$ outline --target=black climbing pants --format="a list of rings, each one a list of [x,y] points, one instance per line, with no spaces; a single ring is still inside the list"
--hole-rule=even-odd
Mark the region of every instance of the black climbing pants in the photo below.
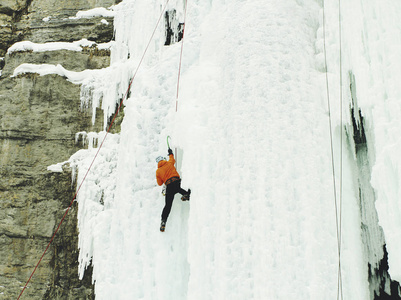
[[[180,187],[181,180],[176,180],[166,186],[165,203],[165,205],[162,213],[161,218],[163,221],[167,221],[167,219],[170,213],[175,194],[180,193],[181,195],[185,195],[189,193]]]

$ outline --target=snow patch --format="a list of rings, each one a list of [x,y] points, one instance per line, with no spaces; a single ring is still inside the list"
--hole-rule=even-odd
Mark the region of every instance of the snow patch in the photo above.
[[[68,19],[79,19],[84,18],[103,17],[115,17],[116,13],[113,10],[104,8],[105,7],[100,7],[92,9],[85,11],[79,11],[77,12],[75,17],[71,17]]]
[[[101,73],[101,69],[91,70],[86,70],[79,72],[71,71],[67,70],[60,64],[56,65],[46,64],[22,64],[15,69],[11,77],[15,77],[27,73],[36,73],[42,76],[54,74],[65,77],[71,82],[75,84],[82,84],[86,80],[94,76]]]
[[[62,167],[64,167],[62,166],[68,162],[62,162],[64,163],[60,163],[54,164],[52,165],[47,167],[47,169],[48,171],[62,173],[63,171]]]
[[[40,44],[27,41],[18,42],[14,44],[7,50],[7,54],[11,54],[14,52],[21,52],[26,51],[41,52],[65,50],[81,52],[83,49],[83,47],[92,47],[96,46],[99,50],[106,49],[110,49],[113,44],[112,40],[111,42],[98,44],[92,41],[86,39],[82,39],[79,41],[75,41],[71,43],[65,42],[52,42]]]

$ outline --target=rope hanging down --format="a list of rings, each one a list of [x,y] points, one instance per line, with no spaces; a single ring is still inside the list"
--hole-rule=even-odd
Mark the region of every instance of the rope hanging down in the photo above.
[[[179,88],[180,79],[181,69],[182,59],[184,40],[185,31],[186,21],[187,4],[187,0],[185,0],[184,16],[183,33],[181,43],[181,48],[180,55],[179,66],[177,82],[176,102],[176,113],[178,110],[178,106]]]
[[[147,45],[135,71],[133,76],[129,83],[127,90],[124,95],[113,118],[103,139],[88,169],[77,190],[72,200],[69,205],[51,239],[42,255],[39,260],[33,271],[17,299],[19,300],[27,287],[39,265],[41,262],[47,251],[54,239],[60,227],[69,211],[79,192],[83,184],[97,157],[116,118],[122,106],[124,99],[126,99],[132,84],[141,65],[152,40],[162,17],[166,9],[169,0],[167,0],[162,10],[162,11]]]
[[[341,213],[342,209],[342,167],[343,163],[342,150],[343,140],[341,131],[340,146],[340,181],[339,202],[337,199],[337,192],[335,175],[334,152],[332,127],[331,110],[329,87],[328,73],[327,62],[326,39],[326,31],[325,4],[325,0],[323,0],[323,21],[324,57],[325,71],[326,87],[327,99],[329,122],[330,141],[331,151],[332,179],[333,177],[334,202],[335,206],[336,228],[337,237],[338,259],[338,267],[337,298],[338,300],[341,294],[341,299],[343,299],[342,279],[341,264],[341,241],[342,229],[341,231],[342,223],[341,221],[342,217]],[[340,48],[339,52],[340,58],[340,120],[341,124],[343,123],[342,108],[342,54],[341,47],[342,49],[341,40],[341,11],[340,0],[338,0],[339,6],[339,42]],[[340,212],[338,212],[338,205],[340,208]]]
[[[182,33],[181,46],[180,54],[179,67],[177,81],[176,100],[176,113],[178,110],[178,105],[179,89],[181,70],[182,60],[183,50],[185,31],[186,22],[187,4],[187,0],[185,0],[184,15],[183,34]],[[176,159],[178,157],[177,152],[177,148],[175,148],[175,155]]]
[[[342,231],[342,198],[343,176],[343,135],[341,129],[340,138],[340,176],[339,207],[340,205],[339,212],[339,248],[338,246],[339,252],[338,279],[338,289],[341,293],[341,299],[343,299],[342,279],[341,268],[341,253]],[[342,89],[343,85],[342,72],[342,39],[341,16],[341,0],[338,0],[339,11],[338,14],[339,38],[339,63],[340,67],[339,74],[340,80],[339,84],[340,88],[340,121],[343,125],[343,93]],[[340,296],[340,292],[338,294],[337,300]]]

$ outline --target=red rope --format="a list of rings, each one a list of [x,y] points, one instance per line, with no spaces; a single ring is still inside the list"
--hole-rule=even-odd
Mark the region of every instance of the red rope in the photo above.
[[[180,56],[179,67],[177,83],[176,103],[176,113],[178,110],[178,106],[179,88],[180,78],[181,70],[182,56],[183,52],[184,38],[186,22],[187,3],[187,0],[185,0],[184,16],[183,33],[181,47]]]
[[[33,276],[38,267],[55,237],[64,220],[77,196],[86,178],[94,163],[94,162],[98,155],[115,120],[120,110],[124,100],[127,96],[136,75],[142,63],[146,53],[152,40],[155,33],[162,17],[169,1],[167,0],[163,9],[157,22],[154,30],[145,49],[140,61],[125,93],[112,120],[104,137],[88,169],[77,190],[72,200],[69,205],[51,239],[42,255],[39,260],[33,271],[17,299],[19,300]]]

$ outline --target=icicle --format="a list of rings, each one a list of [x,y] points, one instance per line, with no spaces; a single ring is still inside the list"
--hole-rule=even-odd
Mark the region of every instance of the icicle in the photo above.
[[[87,133],[84,131],[80,132],[79,132],[75,134],[75,141],[76,145],[78,143],[81,136],[82,136],[82,144],[84,147],[86,143]]]

